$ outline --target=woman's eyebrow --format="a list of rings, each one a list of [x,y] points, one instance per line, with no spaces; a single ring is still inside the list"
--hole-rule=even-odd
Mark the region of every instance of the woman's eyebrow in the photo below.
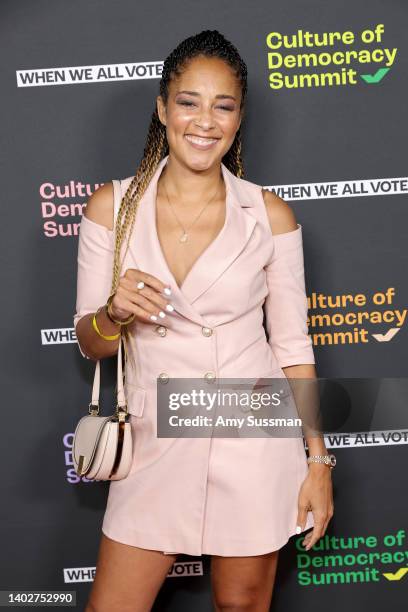
[[[183,90],[176,92],[176,95],[181,94],[188,94],[194,96],[199,96],[201,95],[197,92],[186,90]],[[219,94],[215,96],[215,98],[220,99],[227,99],[225,98],[231,99],[235,101],[236,99],[234,96],[226,94]]]

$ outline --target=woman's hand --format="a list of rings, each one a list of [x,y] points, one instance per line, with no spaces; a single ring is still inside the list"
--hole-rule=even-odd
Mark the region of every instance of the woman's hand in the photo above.
[[[308,474],[301,486],[298,498],[298,515],[297,524],[303,530],[306,522],[308,509],[313,511],[314,525],[312,531],[308,532],[302,543],[305,545],[305,550],[309,550],[325,533],[329,522],[333,515],[334,511],[331,469],[326,464],[310,463]]]
[[[164,319],[166,315],[174,310],[172,304],[162,295],[171,295],[171,289],[154,276],[137,269],[132,269],[130,267],[120,279],[117,289],[111,303],[111,312],[114,318],[118,320],[126,320],[132,313],[136,314],[135,318],[142,322],[153,322]]]

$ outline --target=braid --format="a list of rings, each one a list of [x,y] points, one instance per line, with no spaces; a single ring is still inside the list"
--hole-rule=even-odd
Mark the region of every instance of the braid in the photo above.
[[[135,221],[138,204],[144,193],[161,159],[168,154],[168,145],[165,132],[165,127],[160,121],[156,108],[152,115],[145,146],[142,160],[121,202],[115,223],[115,240],[113,270],[111,289],[111,294],[115,292],[119,284],[121,268],[127,252]],[[127,358],[129,333],[128,326],[123,326],[121,330],[125,349],[125,359]],[[121,262],[120,260],[121,250],[127,234],[127,247]]]
[[[115,225],[115,239],[113,272],[111,288],[111,293],[115,292],[119,283],[121,268],[127,252],[135,221],[138,204],[150,182],[160,162],[169,152],[169,148],[166,135],[166,126],[161,124],[156,107],[152,115],[141,162],[121,202]],[[168,99],[169,85],[173,78],[179,76],[182,70],[192,58],[199,56],[216,57],[225,61],[235,72],[241,87],[241,112],[244,107],[247,91],[247,66],[240,56],[235,46],[216,30],[205,30],[184,40],[169,54],[164,63],[159,88],[160,96],[166,106]],[[222,162],[233,174],[240,178],[244,177],[244,170],[242,156],[241,130],[239,127],[233,143],[223,158]],[[126,252],[120,262],[121,250],[127,235],[127,241]],[[122,328],[126,341],[129,335],[128,326]]]
[[[223,162],[233,174],[240,178],[244,178],[244,172],[243,163],[241,155],[242,148],[240,127],[237,132],[233,143],[227,153],[224,155]]]

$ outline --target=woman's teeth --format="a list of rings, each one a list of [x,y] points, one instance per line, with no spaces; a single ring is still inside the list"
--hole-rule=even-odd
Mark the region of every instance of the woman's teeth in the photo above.
[[[185,138],[190,142],[201,147],[208,147],[217,142],[218,139],[204,138],[202,138],[190,135],[186,135]]]

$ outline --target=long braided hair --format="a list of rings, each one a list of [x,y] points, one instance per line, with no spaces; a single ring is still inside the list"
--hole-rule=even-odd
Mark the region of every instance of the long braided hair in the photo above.
[[[161,160],[169,153],[169,147],[166,135],[166,126],[161,123],[156,106],[151,118],[141,162],[121,202],[115,224],[115,238],[114,257],[111,294],[115,292],[119,283],[121,267],[120,257],[122,246],[127,236],[128,245],[133,230],[138,204],[144,193]],[[247,92],[247,66],[240,56],[235,46],[231,43],[217,30],[204,30],[196,35],[186,38],[171,52],[164,62],[159,88],[163,103],[167,104],[169,92],[169,83],[175,76],[179,76],[182,68],[193,58],[199,56],[215,57],[224,60],[235,72],[241,87],[241,111],[244,106]],[[242,158],[241,131],[241,126],[237,131],[232,145],[221,161],[235,175],[241,179],[244,175],[244,171]],[[129,333],[127,326],[123,326],[125,345],[125,353]]]

